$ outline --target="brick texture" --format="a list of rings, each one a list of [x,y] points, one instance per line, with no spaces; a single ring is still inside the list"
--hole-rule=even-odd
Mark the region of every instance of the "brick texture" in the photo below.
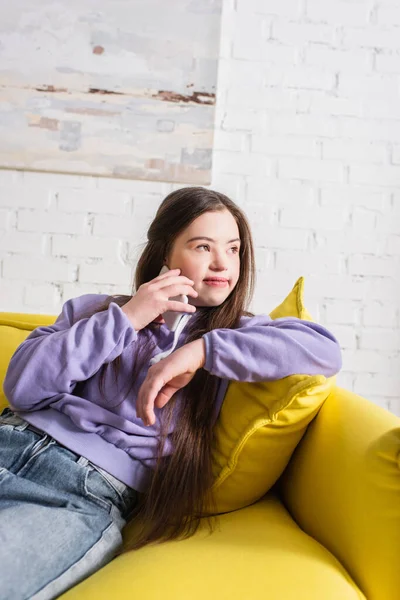
[[[298,277],[305,276],[305,302],[310,313],[337,336],[343,350],[343,369],[337,383],[400,415],[400,90],[398,77],[400,72],[400,8],[393,2],[306,0],[224,0],[222,22],[212,187],[230,195],[244,210],[253,229],[257,262],[257,288],[251,307],[254,312],[268,312],[283,300]],[[0,310],[57,313],[66,299],[88,292],[131,293],[135,261],[146,238],[146,229],[163,197],[180,184],[0,170]]]

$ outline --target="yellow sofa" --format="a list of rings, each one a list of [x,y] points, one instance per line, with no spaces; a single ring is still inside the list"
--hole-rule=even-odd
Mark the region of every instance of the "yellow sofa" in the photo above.
[[[150,600],[202,600],[206,598],[226,600],[400,600],[400,419],[364,398],[334,385],[316,417],[312,420],[280,478],[262,498],[249,506],[219,515],[217,529],[211,536],[204,525],[192,538],[147,547],[120,556],[61,596],[65,600],[108,600],[112,598]],[[0,383],[4,377],[9,359],[19,343],[37,326],[54,323],[54,316],[0,313]],[[3,394],[0,398],[0,411],[8,404]],[[127,525],[124,536],[130,533]]]

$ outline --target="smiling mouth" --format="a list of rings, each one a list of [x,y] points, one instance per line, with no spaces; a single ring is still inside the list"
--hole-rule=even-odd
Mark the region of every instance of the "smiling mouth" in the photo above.
[[[224,287],[228,286],[228,280],[224,279],[217,280],[211,279],[205,279],[204,282],[207,285],[215,287]]]
[[[226,282],[230,281],[226,278],[220,277],[217,277],[213,278],[205,278],[204,281],[214,281]]]

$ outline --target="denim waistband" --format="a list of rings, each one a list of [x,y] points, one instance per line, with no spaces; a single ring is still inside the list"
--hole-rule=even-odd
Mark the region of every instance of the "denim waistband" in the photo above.
[[[55,444],[66,449],[77,457],[77,463],[83,466],[88,466],[98,471],[116,487],[121,493],[128,489],[132,489],[126,484],[104,469],[103,469],[85,457],[78,454],[66,446],[55,440]],[[28,429],[40,435],[46,434],[46,431],[40,429],[23,419],[8,407],[7,407],[0,416],[4,418],[15,425],[15,428],[21,431]]]

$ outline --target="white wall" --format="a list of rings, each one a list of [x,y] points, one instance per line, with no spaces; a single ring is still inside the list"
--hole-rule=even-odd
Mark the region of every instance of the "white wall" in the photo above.
[[[400,2],[298,0],[224,0],[212,187],[228,194],[245,210],[253,229],[258,266],[258,283],[252,311],[269,312],[285,297],[299,276],[305,276],[305,303],[314,318],[331,329],[341,342],[345,362],[337,382],[400,415],[400,81]],[[0,171],[0,310],[57,313],[66,299],[86,292],[129,293],[135,262],[145,239],[145,231],[164,195],[182,185],[25,172]]]

